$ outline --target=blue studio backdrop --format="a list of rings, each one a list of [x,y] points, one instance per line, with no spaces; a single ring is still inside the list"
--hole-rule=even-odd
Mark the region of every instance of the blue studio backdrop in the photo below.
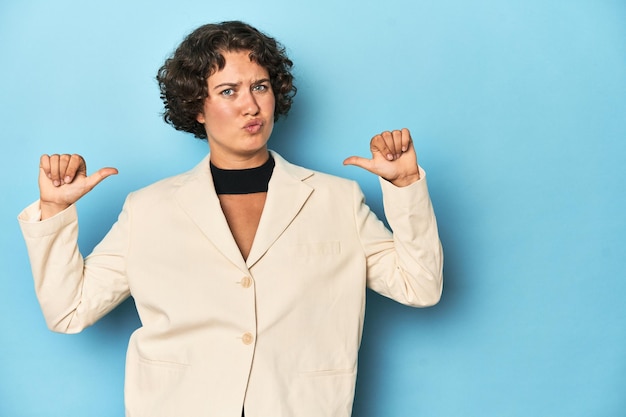
[[[4,171],[0,217],[0,417],[107,417],[123,415],[123,373],[127,338],[139,324],[131,299],[80,335],[58,335],[47,330],[34,293],[29,263],[16,219],[17,214],[37,197],[38,160],[41,153],[81,153],[91,169],[114,165],[120,171],[79,202],[81,252],[87,254],[113,224],[128,192],[192,167],[207,153],[207,145],[162,123],[155,71],[187,33],[203,23],[235,19],[247,21],[281,40],[294,62],[299,92],[290,116],[278,123],[269,146],[296,164],[358,180],[373,210],[383,216],[378,179],[358,168],[341,166],[345,156],[368,155],[369,138],[384,129],[411,128],[421,165],[426,169],[446,257],[444,295],[439,305],[428,309],[411,309],[369,292],[354,412],[355,417],[425,416],[430,417],[492,417],[515,416],[617,417],[626,415],[626,282],[625,278],[626,208],[626,2],[622,0],[476,0],[318,1],[302,3],[284,0],[251,1],[5,0],[0,3],[0,133]]]

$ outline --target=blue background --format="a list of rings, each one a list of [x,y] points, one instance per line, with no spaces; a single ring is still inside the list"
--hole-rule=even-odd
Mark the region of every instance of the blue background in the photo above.
[[[36,301],[29,265],[15,216],[37,197],[38,158],[41,153],[72,152],[83,154],[92,169],[113,165],[121,171],[79,202],[82,252],[87,254],[114,222],[126,194],[153,181],[191,168],[207,151],[206,144],[166,126],[160,119],[161,105],[154,76],[159,66],[188,32],[203,23],[233,19],[246,20],[282,41],[294,61],[299,92],[291,115],[277,125],[270,146],[293,162],[360,181],[372,208],[382,215],[377,178],[354,167],[342,167],[341,160],[353,154],[367,155],[369,137],[383,130],[408,126],[413,133],[420,162],[427,171],[446,255],[444,297],[438,306],[418,311],[369,293],[354,414],[358,417],[626,416],[625,190],[626,134],[626,1],[480,0],[469,2],[454,0],[318,1],[304,4],[283,0],[247,1],[3,1],[0,5],[0,134],[5,177],[0,212],[0,416],[123,416],[123,367],[128,335],[139,325],[131,300],[79,335],[56,335],[47,330]]]

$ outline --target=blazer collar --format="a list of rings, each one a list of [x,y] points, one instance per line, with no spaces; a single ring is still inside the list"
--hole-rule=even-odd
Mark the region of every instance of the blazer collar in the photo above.
[[[248,258],[244,260],[236,244],[222,211],[214,186],[209,166],[209,156],[205,157],[195,168],[188,172],[187,176],[174,196],[180,206],[202,231],[215,247],[219,251],[245,274],[260,259],[294,219],[314,189],[303,181],[314,172],[287,162],[276,152],[270,151],[276,163],[269,183],[266,201],[257,231]]]

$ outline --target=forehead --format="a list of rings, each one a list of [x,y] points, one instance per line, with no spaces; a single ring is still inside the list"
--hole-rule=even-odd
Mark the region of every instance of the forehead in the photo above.
[[[222,53],[225,63],[224,67],[215,71],[209,76],[208,81],[209,85],[215,84],[221,82],[229,82],[236,83],[248,81],[257,81],[265,78],[269,78],[268,70],[250,58],[250,51],[227,51]]]

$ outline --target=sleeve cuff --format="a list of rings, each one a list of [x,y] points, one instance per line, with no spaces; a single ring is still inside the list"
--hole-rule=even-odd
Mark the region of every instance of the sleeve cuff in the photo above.
[[[73,204],[64,210],[54,216],[42,221],[41,216],[40,201],[37,200],[22,211],[17,218],[24,234],[31,237],[41,237],[56,233],[61,228],[77,220],[77,215],[76,206]]]
[[[426,172],[419,166],[420,179],[412,184],[402,187],[398,187],[381,177],[379,177],[384,200],[393,201],[393,205],[397,207],[410,207],[415,205],[417,201],[428,200],[429,198],[426,176]]]

